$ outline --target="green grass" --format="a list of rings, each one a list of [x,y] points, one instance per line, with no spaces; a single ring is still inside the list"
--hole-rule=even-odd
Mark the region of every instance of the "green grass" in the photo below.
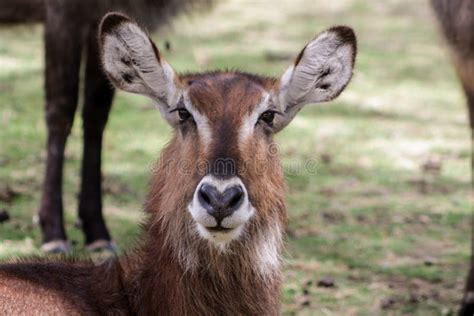
[[[308,106],[289,127],[277,136],[287,171],[289,212],[290,220],[285,257],[285,282],[282,295],[284,315],[450,314],[455,311],[460,300],[469,257],[470,211],[469,157],[470,143],[463,97],[427,4],[423,1],[389,1],[377,2],[365,0],[323,1],[310,0],[250,1],[229,0],[218,5],[209,15],[181,18],[154,36],[160,47],[169,38],[173,51],[164,54],[177,71],[193,71],[229,67],[276,76],[281,74],[291,61],[268,61],[267,54],[294,55],[317,33],[334,24],[347,24],[353,26],[358,36],[359,50],[354,78],[340,98],[326,105]],[[13,219],[0,225],[0,260],[22,255],[37,254],[40,240],[38,228],[31,223],[38,204],[44,167],[46,130],[43,118],[42,31],[40,26],[28,27],[0,28],[0,186],[10,186],[19,195],[12,203],[0,202],[0,208],[8,209]],[[105,214],[114,237],[121,249],[129,247],[137,236],[143,198],[146,193],[150,167],[170,137],[170,129],[146,99],[118,93],[106,133],[104,146]],[[66,226],[78,252],[82,246],[82,235],[75,227],[81,148],[81,122],[78,114],[68,145],[65,172],[65,189]],[[441,168],[440,174],[425,173],[421,166],[430,160],[439,161]],[[333,277],[336,287],[324,288],[315,285],[324,276]],[[312,161],[310,172],[291,172],[293,167],[308,161]]]

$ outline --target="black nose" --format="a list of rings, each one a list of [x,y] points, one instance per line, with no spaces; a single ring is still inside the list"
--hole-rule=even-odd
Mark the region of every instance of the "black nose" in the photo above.
[[[233,186],[229,188],[227,188],[224,192],[220,192],[215,186],[208,184],[204,184],[200,187],[198,196],[200,204],[207,210],[207,212],[217,220],[217,224],[220,225],[222,220],[226,217],[232,215],[235,210],[237,210],[242,203],[244,199],[244,191],[240,185]]]

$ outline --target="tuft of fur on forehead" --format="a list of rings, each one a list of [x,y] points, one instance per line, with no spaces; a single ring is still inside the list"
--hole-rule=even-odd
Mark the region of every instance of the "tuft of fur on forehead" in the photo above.
[[[234,69],[227,69],[223,70],[216,70],[205,72],[195,73],[189,72],[185,73],[181,73],[180,76],[183,80],[187,80],[189,85],[198,80],[216,80],[229,78],[233,77],[240,78],[244,78],[264,88],[269,89],[275,86],[278,82],[277,78],[272,77],[264,76],[246,72]]]
[[[263,92],[273,90],[278,84],[278,79],[271,77],[259,76],[254,74],[233,70],[224,70],[222,71],[214,71],[202,73],[189,73],[180,75],[181,80],[186,83],[191,99],[197,110],[208,115],[210,119],[215,118],[217,114],[221,114],[221,111],[232,110],[242,114],[252,111],[261,97]]]
[[[237,163],[240,159],[237,149],[241,141],[251,134],[260,114],[267,109],[271,102],[270,94],[278,85],[278,79],[231,70],[229,71],[216,71],[205,73],[180,75],[182,82],[186,83],[185,102],[186,108],[193,114],[201,142],[209,145],[208,149],[209,157],[211,163],[217,159],[230,159]]]

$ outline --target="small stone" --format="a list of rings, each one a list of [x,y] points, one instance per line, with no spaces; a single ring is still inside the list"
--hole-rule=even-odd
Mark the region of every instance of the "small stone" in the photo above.
[[[0,187],[0,201],[7,203],[11,203],[18,195],[18,193],[8,186],[3,186],[5,187]]]
[[[408,302],[412,304],[418,304],[422,299],[422,297],[415,293],[411,293],[409,296]]]
[[[302,288],[303,295],[308,296],[310,293],[310,288],[313,284],[313,281],[311,280],[307,280],[304,284]]]
[[[303,307],[307,307],[311,305],[311,301],[309,296],[308,295],[304,295],[296,298],[296,302],[299,306]]]
[[[430,257],[426,257],[424,260],[424,265],[427,266],[432,266],[436,264],[436,260],[434,258]]]
[[[397,299],[394,297],[390,297],[382,299],[380,304],[381,308],[385,310],[385,309],[389,309],[393,307],[397,302]]]
[[[319,287],[321,287],[330,288],[335,286],[335,282],[333,278],[326,276],[318,280],[317,285]]]
[[[305,306],[310,306],[311,304],[310,300],[307,298],[306,298],[302,301],[301,305],[307,307]]]
[[[340,213],[342,212],[334,211],[326,211],[328,212],[323,212],[322,215],[323,218],[326,223],[336,223],[340,222],[344,220],[344,214]]]
[[[332,157],[331,155],[327,153],[322,153],[320,157],[322,162],[325,164],[329,165],[332,161]]]
[[[436,175],[440,175],[442,167],[443,163],[441,157],[435,156],[431,157],[430,157],[424,162],[420,166],[422,171],[428,174]]]
[[[430,217],[426,215],[421,215],[418,217],[418,221],[422,224],[430,224],[432,221]]]
[[[10,216],[7,210],[3,209],[1,210],[0,211],[0,223],[2,223],[8,221],[10,218]]]

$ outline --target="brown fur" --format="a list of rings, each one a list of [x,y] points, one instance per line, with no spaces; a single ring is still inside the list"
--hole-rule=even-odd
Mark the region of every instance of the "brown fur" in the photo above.
[[[95,266],[90,262],[75,261],[66,259],[62,262],[49,262],[43,259],[37,259],[26,262],[17,262],[0,266],[0,314],[5,315],[32,314],[76,315],[91,314],[95,315],[114,314],[129,314],[129,306],[125,296],[121,279],[122,272],[119,265],[114,261],[107,262],[99,266]]]
[[[197,134],[183,136],[182,131],[177,132],[170,144],[164,151],[158,166],[167,168],[158,168],[154,175],[145,208],[151,217],[146,230],[150,232],[143,250],[149,262],[135,282],[135,289],[146,283],[151,289],[144,291],[148,294],[136,303],[145,315],[161,306],[168,306],[165,314],[176,315],[198,314],[203,315],[272,315],[277,314],[280,282],[278,273],[266,279],[261,276],[255,264],[253,249],[256,241],[252,238],[273,230],[272,222],[282,227],[286,224],[283,178],[278,156],[268,154],[268,147],[273,141],[266,137],[256,137],[243,147],[223,154],[238,163],[244,160],[249,164],[261,163],[267,166],[267,172],[260,174],[256,165],[247,166],[246,172],[238,173],[249,190],[251,203],[259,210],[249,226],[245,239],[233,242],[225,255],[195,235],[191,215],[186,210],[186,203],[191,199],[201,175],[197,166],[199,160],[212,161],[214,150],[221,145],[236,142],[234,132],[244,113],[249,112],[258,101],[262,86],[240,73],[214,73],[209,75],[191,76],[185,77],[183,81],[192,80],[190,95],[197,109],[207,114],[213,130],[220,131],[224,128],[228,130],[229,139],[219,138],[211,145],[212,149],[206,154],[202,148]],[[186,169],[192,171],[187,177],[177,177],[175,172],[187,164]],[[185,260],[179,249],[186,249],[187,255],[197,260],[196,266]],[[199,157],[194,161],[185,162],[189,157]],[[262,83],[270,85],[267,81],[261,79]],[[152,278],[153,282],[144,282]],[[158,249],[157,244],[163,245]]]
[[[466,96],[471,133],[471,144],[472,148],[471,159],[471,177],[472,191],[474,195],[474,2],[469,0],[430,0],[444,36],[450,47],[454,66],[461,82]],[[471,237],[471,256],[470,269],[466,284],[464,297],[461,308],[459,312],[460,315],[474,315],[474,232]],[[473,212],[472,223],[474,228],[474,214]]]
[[[35,311],[41,311],[41,298],[63,288],[62,296],[46,298],[64,313],[101,313],[104,307],[107,313],[177,315],[278,315],[280,308],[279,300],[281,284],[281,256],[283,233],[287,223],[283,171],[273,139],[273,134],[278,130],[267,114],[276,112],[289,120],[295,115],[276,111],[276,105],[282,92],[325,76],[322,66],[343,69],[322,83],[338,87],[331,90],[318,82],[305,90],[311,99],[299,96],[291,101],[304,103],[328,101],[340,93],[350,80],[356,43],[352,30],[346,27],[334,28],[318,45],[327,48],[338,42],[338,48],[329,51],[339,60],[328,58],[316,66],[305,60],[303,64],[313,77],[294,82],[289,81],[288,70],[282,81],[234,71],[220,71],[201,74],[176,75],[158,55],[156,61],[152,53],[159,54],[147,41],[147,35],[124,15],[112,13],[105,17],[101,34],[109,37],[102,40],[103,65],[107,75],[114,78],[118,87],[130,92],[141,93],[153,98],[166,120],[175,128],[172,140],[164,150],[153,171],[150,190],[145,203],[146,218],[143,235],[136,249],[124,257],[96,267],[88,263],[75,262],[41,263],[21,263],[16,266],[0,266],[4,290],[11,299],[7,304],[14,309],[23,287],[28,294],[31,286],[41,287],[38,296],[29,297],[25,303],[32,305]],[[194,195],[202,198],[204,184],[198,188],[197,184],[211,178],[223,180],[237,180],[242,182],[250,204],[248,216],[228,236],[227,241],[215,232],[220,223],[198,230],[198,222],[191,202]],[[232,161],[229,167],[215,167],[220,160]],[[94,290],[88,294],[85,289],[90,287],[96,277],[102,278],[94,283]],[[180,95],[170,85],[180,83]],[[255,111],[257,105],[265,106],[263,114]],[[205,216],[213,216],[214,209],[205,209]],[[180,107],[183,103],[193,110],[188,112]],[[121,37],[136,36],[137,42],[130,40]],[[298,76],[302,72],[298,69],[293,72]],[[12,295],[9,288],[17,288]],[[53,271],[54,277],[49,274],[44,271]],[[225,189],[224,194],[234,188]]]
[[[257,134],[239,149],[234,146],[221,146],[222,138],[215,139],[209,151],[202,149],[196,130],[190,130],[186,133],[178,129],[158,162],[151,181],[149,194],[145,206],[148,218],[144,227],[144,235],[138,248],[122,259],[97,267],[89,263],[75,262],[52,263],[48,262],[34,262],[0,266],[0,297],[8,297],[3,311],[21,311],[16,302],[21,298],[24,305],[32,310],[73,314],[90,313],[127,313],[131,311],[138,314],[187,315],[278,315],[281,278],[279,270],[262,272],[256,261],[259,241],[275,233],[280,239],[287,220],[284,198],[284,185],[282,169],[278,156],[268,148],[273,145],[272,137],[266,134]],[[200,160],[209,160],[217,151],[237,161],[238,174],[248,188],[251,202],[258,211],[248,224],[246,236],[230,243],[228,250],[224,253],[196,235],[191,216],[186,210],[186,204],[191,198],[199,179],[203,176],[197,167]],[[236,142],[235,135],[236,124],[258,103],[262,89],[273,89],[279,81],[236,72],[217,72],[208,74],[182,76],[182,81],[191,83],[190,95],[198,110],[208,115],[212,129],[218,131],[226,129],[229,137],[225,142]]]

